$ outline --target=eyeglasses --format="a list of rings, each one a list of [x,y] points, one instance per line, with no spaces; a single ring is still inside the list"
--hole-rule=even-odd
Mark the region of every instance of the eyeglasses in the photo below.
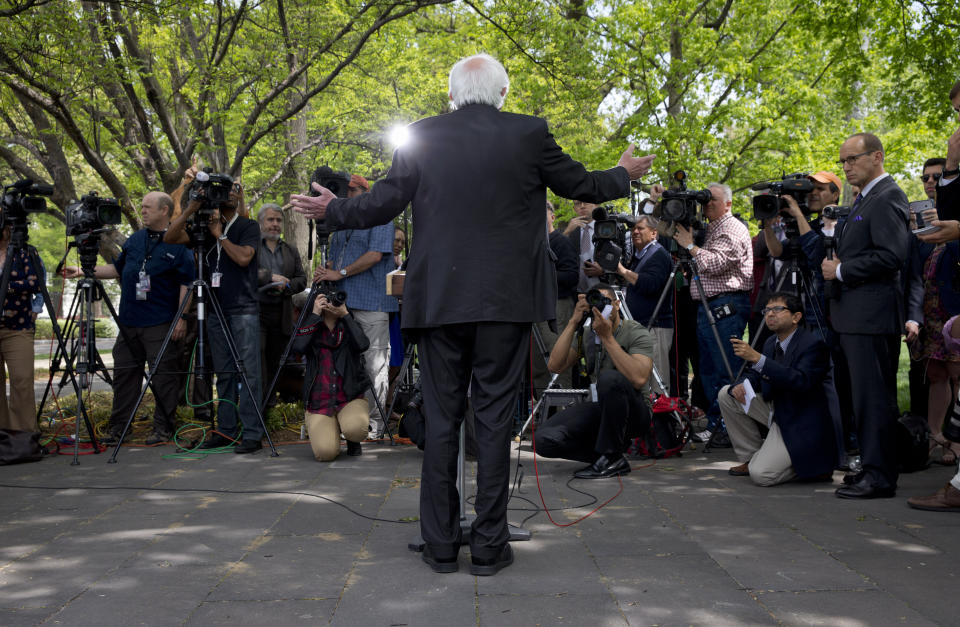
[[[870,154],[877,151],[872,151],[868,150],[845,158],[838,159],[837,163],[841,166],[848,163],[852,165],[859,157]]]
[[[765,316],[770,313],[779,313],[783,311],[788,311],[788,308],[784,306],[772,306],[770,307],[766,307],[761,310],[762,315]]]
[[[942,173],[932,173],[930,174],[924,174],[920,176],[921,179],[924,183],[929,181],[931,178],[935,181],[939,181],[941,179]]]

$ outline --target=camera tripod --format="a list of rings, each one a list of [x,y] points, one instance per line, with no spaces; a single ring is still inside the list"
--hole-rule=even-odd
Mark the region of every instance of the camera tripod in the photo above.
[[[678,270],[685,268],[690,272],[692,281],[697,290],[700,302],[706,316],[715,342],[718,348],[726,372],[731,382],[735,380],[733,374],[732,368],[717,327],[716,319],[708,304],[708,300],[700,278],[698,264],[686,249],[678,249],[671,271],[649,320],[645,327],[650,330],[671,289],[674,289],[674,284]],[[703,450],[708,451],[715,436],[719,433],[719,429],[715,429]],[[662,389],[667,389],[663,385],[661,380],[657,377],[658,383]],[[656,374],[656,368],[652,371]]]
[[[242,385],[250,399],[271,449],[273,458],[279,454],[267,428],[262,411],[260,399],[256,396],[248,378],[233,336],[217,297],[204,277],[207,249],[207,220],[198,217],[190,230],[190,237],[196,252],[196,277],[191,286],[191,290],[181,302],[167,332],[130,415],[125,424],[118,439],[119,441],[107,463],[116,463],[120,447],[133,421],[153,378],[169,346],[176,326],[191,299],[195,297],[197,312],[197,359],[194,370],[197,379],[203,380],[209,375],[205,360],[207,310],[208,302],[221,328],[234,365],[242,381]],[[237,409],[237,421],[242,426]]]
[[[25,217],[11,214],[7,218],[11,225],[11,239],[6,252],[6,257],[0,284],[0,294],[7,295],[13,267],[14,256],[21,252],[25,251],[32,266],[39,271],[41,261],[35,248],[28,244],[27,224]],[[99,454],[100,450],[95,431],[86,411],[82,393],[83,389],[77,382],[72,362],[68,360],[64,371],[73,386],[77,400],[77,416],[74,438],[74,454],[71,465],[79,465],[79,447],[81,418],[88,434],[95,454]],[[38,272],[38,282],[45,306],[50,317],[52,328],[57,341],[57,351],[66,355],[64,336],[57,320],[56,312],[45,283],[39,280]],[[82,377],[86,383],[86,373]]]
[[[276,386],[285,363],[291,351],[298,332],[303,325],[307,317],[312,310],[315,299],[322,293],[327,294],[336,291],[336,283],[327,281],[313,281],[304,305],[294,326],[289,339],[281,355],[278,368],[263,396],[263,405],[270,398]],[[323,268],[327,260],[327,253],[329,242],[329,235],[323,227],[317,227],[317,251],[320,256],[320,263]],[[390,431],[388,419],[389,414],[385,414],[383,406],[375,390],[371,389],[371,393],[384,424],[384,432],[393,444],[394,436]],[[313,239],[311,232],[309,257],[312,261]],[[392,402],[389,410],[392,412],[393,404]],[[370,381],[371,388],[374,382]]]
[[[70,350],[64,353],[59,345],[54,353],[47,384],[40,402],[37,415],[39,419],[53,386],[53,378],[61,369],[61,363],[64,359],[69,366],[75,365],[74,370],[80,376],[80,388],[87,389],[92,387],[94,377],[100,376],[103,381],[112,387],[112,378],[96,347],[95,321],[93,311],[93,302],[103,301],[120,334],[124,333],[119,323],[117,313],[101,281],[93,275],[99,247],[98,233],[91,233],[78,238],[68,246],[76,247],[80,254],[82,277],[77,284],[73,300],[66,316],[64,338],[73,338],[74,333],[79,332],[76,338],[71,340]],[[65,369],[57,388],[58,392],[66,385],[67,373]],[[55,271],[59,274],[66,258],[66,254]]]

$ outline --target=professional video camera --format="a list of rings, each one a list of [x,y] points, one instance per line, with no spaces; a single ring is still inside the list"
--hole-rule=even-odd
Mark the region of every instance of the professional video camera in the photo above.
[[[783,176],[781,180],[760,182],[752,186],[753,191],[767,191],[767,193],[758,195],[753,197],[753,209],[755,220],[765,220],[775,218],[778,214],[788,220],[794,219],[788,214],[788,206],[783,196],[790,196],[794,198],[803,214],[808,216],[811,212],[807,204],[807,195],[815,186],[805,173],[795,173]]]
[[[670,224],[678,224],[690,229],[698,230],[702,228],[701,207],[709,202],[712,198],[711,190],[687,190],[686,173],[682,170],[678,170],[672,175],[676,185],[672,188],[664,191],[658,211],[654,212],[655,217]]]
[[[52,186],[36,183],[31,179],[23,179],[3,188],[3,194],[0,200],[0,230],[7,225],[26,225],[27,214],[46,211],[46,202],[44,196],[51,196],[54,190]]]
[[[835,220],[848,216],[851,210],[851,206],[828,205],[822,209],[821,216],[824,218]]]
[[[93,191],[67,207],[65,211],[66,225],[66,235],[71,236],[79,236],[108,228],[120,224],[122,217],[120,204],[113,198],[100,198],[97,192]]]
[[[207,219],[215,209],[219,209],[221,205],[227,203],[234,185],[234,179],[229,175],[212,172],[211,168],[206,168],[197,172],[194,180],[189,189],[188,196],[189,200],[199,200],[201,204],[198,214]]]
[[[311,183],[308,195],[316,197],[320,194],[313,189],[312,183],[315,182],[331,191],[337,198],[347,198],[350,180],[350,176],[345,172],[332,170],[329,166],[325,165],[316,168],[311,176]],[[325,220],[315,220],[316,233],[320,244],[327,244],[331,232],[326,226]],[[312,258],[312,240],[309,247],[310,251],[309,257]]]
[[[636,218],[628,214],[610,212],[610,207],[602,206],[593,209],[594,229],[593,239],[594,245],[594,261],[603,268],[605,272],[615,274],[621,262],[626,263],[625,257],[627,232],[632,229],[636,222]]]

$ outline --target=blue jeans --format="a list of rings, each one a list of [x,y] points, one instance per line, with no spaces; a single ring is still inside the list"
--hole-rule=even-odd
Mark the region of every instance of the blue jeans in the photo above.
[[[225,314],[226,319],[253,393],[253,398],[243,386],[243,381],[234,363],[222,328],[216,316],[212,314],[208,319],[208,334],[215,371],[217,375],[217,397],[235,402],[240,412],[231,404],[222,401],[218,404],[217,423],[219,432],[235,438],[238,430],[237,420],[238,414],[243,427],[242,440],[261,440],[265,434],[256,410],[261,398],[261,368],[259,314]]]
[[[700,370],[699,374],[704,392],[711,405],[707,410],[708,424],[707,428],[714,431],[720,423],[721,415],[717,399],[720,389],[732,382],[725,368],[721,353],[711,329],[703,304],[701,303],[697,311],[697,337],[700,356]],[[716,323],[721,343],[735,377],[743,360],[734,355],[733,349],[729,340],[730,336],[742,338],[750,313],[749,294],[725,294],[714,298],[706,305],[713,309],[729,303],[736,312]]]

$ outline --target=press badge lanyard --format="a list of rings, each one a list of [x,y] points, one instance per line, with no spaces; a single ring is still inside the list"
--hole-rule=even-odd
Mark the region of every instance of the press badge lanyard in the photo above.
[[[221,240],[218,239],[217,244],[217,258],[215,270],[211,275],[211,287],[220,287],[220,281],[222,277],[222,273],[220,271],[220,263],[222,247],[221,244]],[[226,236],[230,228],[239,217],[239,213],[237,212],[224,228],[223,235]]]
[[[595,330],[593,330],[595,345],[595,362],[594,373],[596,377],[599,377],[600,367],[603,357],[603,346],[601,341]],[[598,402],[596,381],[590,384],[591,402]],[[613,306],[608,304],[604,308],[603,312],[601,312],[601,316],[608,320]],[[612,333],[615,340],[622,326],[622,321]]]
[[[160,240],[156,241],[152,247],[148,246],[151,238],[149,233],[145,245],[145,255],[138,276],[138,281],[136,287],[136,300],[147,300],[147,294],[150,290],[150,277],[146,272],[146,263],[152,258],[152,254],[160,244]]]

